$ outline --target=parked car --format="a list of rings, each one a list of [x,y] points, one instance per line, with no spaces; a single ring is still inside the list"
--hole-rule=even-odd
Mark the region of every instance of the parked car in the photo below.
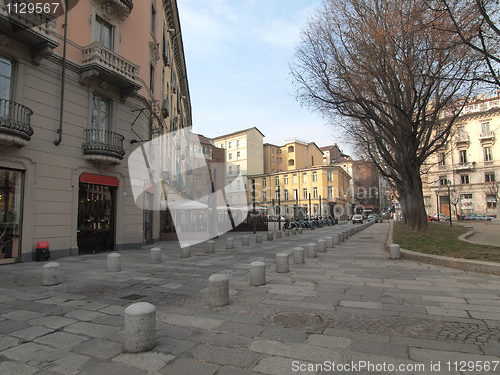
[[[467,214],[464,219],[467,220],[492,220],[493,218],[494,217],[487,216],[483,214],[482,214],[470,213],[472,214]]]
[[[450,217],[444,214],[439,213],[439,220],[442,221],[449,221],[450,219]],[[427,219],[429,221],[438,221],[438,214],[433,215],[435,216],[428,216]]]
[[[357,215],[353,215],[352,220],[352,222],[353,224],[357,223],[361,223],[362,225],[363,221],[363,217],[361,215],[355,214]]]
[[[271,222],[278,222],[279,220],[279,216],[277,215],[269,215],[268,217],[268,221]],[[285,222],[286,219],[282,216],[281,217],[281,222]]]
[[[377,214],[370,214],[367,219],[368,222],[375,221],[377,223],[382,222],[381,216]]]

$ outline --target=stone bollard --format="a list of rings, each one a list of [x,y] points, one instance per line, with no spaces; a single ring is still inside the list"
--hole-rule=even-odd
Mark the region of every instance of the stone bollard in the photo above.
[[[334,246],[337,245],[341,244],[340,243],[340,238],[339,234],[334,234],[333,236]]]
[[[276,238],[281,238],[283,237],[283,233],[282,231],[278,231],[277,233],[276,231]]]
[[[159,247],[155,247],[150,250],[150,258],[151,264],[160,264],[161,262],[161,250]]]
[[[317,245],[314,243],[309,243],[307,249],[307,257],[309,257],[313,258],[317,257]]]
[[[215,274],[209,277],[209,285],[208,289],[209,293],[209,299],[210,305],[215,306],[224,306],[229,304],[229,280],[227,276],[223,274]]]
[[[319,239],[318,242],[318,252],[326,252],[326,241],[323,239]]]
[[[156,344],[156,309],[154,305],[146,302],[140,302],[130,305],[125,309],[124,326],[124,349],[126,352],[137,353],[148,351],[152,349]]]
[[[181,248],[181,258],[187,258],[191,257],[191,248],[190,246],[186,246],[186,247]]]
[[[303,232],[303,230],[300,226],[297,231],[299,233],[297,234],[302,234]]]
[[[296,235],[297,233],[297,228],[292,228],[291,233],[291,235]]]
[[[250,264],[250,284],[254,286],[266,285],[265,263],[261,261],[255,261]]]
[[[242,241],[242,245],[245,246],[249,246],[249,237],[245,235],[244,237],[243,235]]]
[[[120,272],[121,270],[121,255],[117,253],[112,253],[107,256],[107,271],[110,272]]]
[[[347,240],[349,237],[349,231],[347,230],[343,232],[344,238],[344,240]]]
[[[397,244],[390,244],[389,247],[390,258],[393,259],[400,259],[400,246]]]
[[[59,270],[60,264],[56,262],[49,262],[43,266],[43,285],[45,286],[49,286],[56,285],[60,284],[60,275]]]
[[[233,249],[234,247],[234,239],[232,238],[227,238],[226,243],[226,249]]]
[[[344,234],[342,233],[340,233],[338,234],[339,238],[339,242],[343,242],[344,240]]]
[[[285,273],[289,272],[289,257],[287,253],[280,253],[276,254],[276,272],[281,273]]]
[[[211,240],[210,240],[206,242],[206,253],[214,253],[215,251],[215,242]]]
[[[267,240],[269,241],[273,241],[274,237],[274,233],[272,232],[267,232]]]
[[[293,262],[296,264],[301,264],[305,262],[305,252],[304,248],[300,247],[295,247],[293,250]]]
[[[256,234],[256,243],[262,243],[262,234]]]
[[[326,237],[325,239],[326,247],[329,248],[334,248],[334,241],[333,237]]]

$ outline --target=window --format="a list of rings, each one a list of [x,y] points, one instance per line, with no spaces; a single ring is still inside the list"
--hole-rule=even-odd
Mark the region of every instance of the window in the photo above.
[[[293,197],[294,199],[298,199],[298,191],[297,189],[293,189]]]
[[[459,153],[459,163],[462,164],[466,164],[467,162],[467,150],[460,150]]]
[[[275,162],[275,159],[273,155],[272,160],[272,162]]]
[[[438,165],[440,166],[444,166],[446,165],[445,154],[446,153],[439,153],[438,156]]]
[[[240,146],[240,140],[237,140],[236,143],[236,148],[239,148]]]
[[[493,159],[491,147],[484,147],[484,160],[485,162],[489,162],[493,161]]]
[[[238,159],[241,155],[240,151],[237,151],[237,157]]]
[[[241,169],[240,165],[237,165],[237,174],[240,174],[241,170]]]
[[[153,93],[154,95],[155,89],[155,80],[156,76],[155,71],[155,67],[152,65],[150,65],[150,80],[149,85],[151,93]]]
[[[308,174],[304,173],[302,175],[302,183],[307,183],[307,175]]]
[[[328,196],[329,198],[333,198],[334,194],[333,193],[334,190],[332,186],[331,186],[329,187],[328,188]]]
[[[311,156],[311,166],[314,166],[314,156]]]
[[[490,130],[490,123],[488,122],[484,122],[486,123],[481,123],[481,131],[482,133],[489,132]]]
[[[275,179],[275,186],[279,186],[279,176],[276,176]]]
[[[294,146],[289,146],[288,149],[289,154],[290,153],[294,152]]]
[[[284,200],[289,200],[289,192],[288,190],[284,190]]]
[[[232,148],[232,142],[228,142],[228,148]]]
[[[231,175],[232,173],[232,166],[229,166],[228,169],[228,174]]]
[[[113,26],[110,24],[99,18],[96,18],[95,40],[100,43],[105,47],[113,51]]]
[[[487,204],[487,208],[496,208],[497,202],[495,195],[487,195],[486,200]]]
[[[280,194],[279,190],[276,190],[275,193],[275,199],[276,201],[281,200]]]
[[[312,178],[313,182],[317,182],[318,181],[318,177],[317,172],[314,172],[312,176]]]
[[[297,184],[298,182],[298,176],[297,174],[293,174],[293,184]]]
[[[318,197],[318,189],[319,188],[315,187],[313,189],[313,197],[314,199],[318,199],[319,195]]]
[[[333,175],[332,171],[328,171],[327,176],[327,180],[328,182],[332,182],[333,180]]]
[[[283,181],[284,185],[287,185],[288,183],[288,175],[286,175],[283,177]]]
[[[461,175],[461,184],[469,184],[469,175]]]
[[[271,152],[274,153],[276,151],[272,148],[271,147]]]
[[[156,29],[157,17],[156,10],[153,4],[151,4],[151,32],[154,37],[155,37],[156,33]]]
[[[265,202],[267,201],[267,193],[268,192],[264,191],[262,193],[262,201]]]
[[[266,187],[267,186],[267,182],[266,178],[263,178],[262,181],[262,187]]]
[[[13,65],[11,61],[1,58],[0,59],[0,99],[6,100],[10,100],[12,96]],[[8,106],[4,107],[0,108],[2,117],[5,114],[2,112],[7,111]]]
[[[107,134],[108,129],[109,131],[110,113],[110,103],[109,99],[106,99],[96,95],[93,96],[92,108],[91,139],[94,141],[106,142]]]
[[[493,173],[485,173],[485,182],[495,182],[495,174]]]
[[[307,189],[303,189],[303,199],[308,199],[308,193]]]
[[[439,181],[440,185],[441,186],[445,186],[447,185],[447,181],[448,181],[446,177],[441,177]]]
[[[294,166],[294,159],[289,159],[288,162],[288,166]]]
[[[229,153],[228,155],[228,159],[231,160],[232,158],[232,153]]]

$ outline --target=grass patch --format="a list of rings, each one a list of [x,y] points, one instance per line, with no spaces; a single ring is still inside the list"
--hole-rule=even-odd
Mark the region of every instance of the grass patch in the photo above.
[[[468,243],[457,238],[468,231],[462,227],[458,226],[450,227],[449,224],[441,223],[441,224],[429,222],[429,227],[430,231],[429,235],[425,235],[420,232],[414,231],[402,222],[394,222],[393,242],[400,245],[401,248],[424,253],[466,259],[472,259],[496,262],[500,262],[500,248],[498,247]]]

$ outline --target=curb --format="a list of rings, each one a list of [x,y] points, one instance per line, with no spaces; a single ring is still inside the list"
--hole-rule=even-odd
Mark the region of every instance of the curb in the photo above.
[[[496,275],[500,275],[500,263],[463,259],[429,254],[412,251],[400,248],[401,258],[415,261],[430,264],[461,270],[468,272],[476,272]],[[387,246],[393,243],[393,228],[394,222],[391,222],[391,224],[388,237]],[[474,231],[470,231],[460,236],[466,238],[474,234]]]

